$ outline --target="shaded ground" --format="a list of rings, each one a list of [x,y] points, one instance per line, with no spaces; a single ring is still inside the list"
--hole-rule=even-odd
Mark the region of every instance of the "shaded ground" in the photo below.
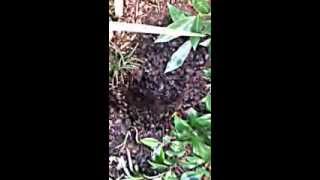
[[[184,38],[180,38],[168,43],[153,44],[156,36],[150,35],[138,35],[130,36],[133,34],[126,34],[132,38],[131,44],[140,43],[134,55],[145,62],[143,66],[128,77],[129,81],[129,86],[120,86],[113,89],[109,87],[109,138],[109,155],[118,157],[122,156],[126,159],[126,153],[125,149],[117,146],[123,142],[127,133],[130,132],[125,147],[129,149],[134,164],[138,165],[142,173],[149,175],[155,174],[150,168],[147,162],[150,157],[150,151],[143,146],[137,144],[135,140],[136,133],[135,128],[139,131],[139,138],[148,137],[152,137],[160,140],[164,135],[169,133],[170,129],[170,117],[175,110],[182,113],[187,109],[191,107],[195,107],[207,93],[206,82],[203,78],[202,70],[207,66],[210,66],[208,53],[206,49],[200,47],[196,52],[192,51],[182,67],[175,71],[165,74],[163,73],[167,63],[174,51],[184,42]],[[169,23],[166,10],[160,10],[159,16],[155,15],[144,16],[139,20],[145,24],[163,25]],[[109,159],[109,177],[114,179],[119,177],[124,172],[117,170],[117,164]],[[126,13],[123,19],[127,18],[132,22],[137,21],[130,19]],[[134,11],[129,6],[127,12]],[[159,6],[149,6],[150,10]],[[148,14],[148,12],[143,13]]]

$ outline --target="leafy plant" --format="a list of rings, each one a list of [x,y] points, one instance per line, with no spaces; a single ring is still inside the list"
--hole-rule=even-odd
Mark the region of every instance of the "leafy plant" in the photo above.
[[[109,33],[112,33],[114,31],[123,31],[140,33],[144,33],[161,34],[154,43],[161,43],[168,42],[179,37],[184,36],[190,37],[183,45],[181,45],[171,57],[169,61],[165,70],[165,73],[167,73],[175,70],[182,66],[184,62],[191,50],[191,49],[196,50],[199,45],[207,47],[211,57],[211,8],[208,0],[192,0],[192,7],[196,10],[197,14],[193,15],[188,12],[183,11],[168,3],[168,7],[170,16],[173,22],[167,27],[159,27],[150,25],[136,24],[127,23],[121,22],[114,22],[109,19]],[[201,42],[201,38],[203,38],[206,37],[206,39]]]
[[[196,36],[190,36],[188,40],[177,49],[175,53],[171,57],[169,61],[165,70],[165,73],[173,71],[177,69],[182,66],[184,62],[191,50],[191,49],[196,50],[199,44],[202,46],[207,47],[210,54],[211,54],[211,20],[206,17],[211,17],[210,6],[207,0],[192,0],[193,8],[197,11],[198,15],[192,15],[189,13],[183,11],[170,4],[168,4],[169,13],[172,20],[173,21],[167,28],[180,31],[184,31],[188,32],[199,33],[208,38],[200,43],[202,37]],[[160,43],[168,42],[180,36],[177,35],[161,34],[155,42]]]
[[[152,138],[143,138],[140,142],[153,150],[151,161],[149,161],[150,166],[162,174],[161,178],[165,180],[177,180],[178,176],[173,169],[179,167],[184,170],[183,174],[178,178],[182,180],[193,179],[200,179],[204,176],[210,177],[210,172],[203,166],[206,164],[211,164],[211,114],[201,114],[192,108],[188,111],[186,119],[182,119],[176,112],[173,116],[173,120],[174,128],[170,136],[163,137],[162,141]],[[211,99],[209,104],[209,96],[207,96],[204,104],[209,113],[211,110]]]
[[[129,54],[125,55],[117,49],[115,45],[112,45],[111,48],[109,56],[109,82],[111,82],[111,86],[113,86],[117,85],[121,83],[125,83],[125,77],[130,71],[135,69],[139,67],[143,62],[139,59],[135,57],[133,57],[133,54],[137,46],[132,50]]]

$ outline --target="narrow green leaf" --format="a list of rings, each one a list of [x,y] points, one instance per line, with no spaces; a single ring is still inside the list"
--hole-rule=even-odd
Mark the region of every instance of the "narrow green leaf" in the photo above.
[[[167,65],[164,73],[167,73],[173,71],[177,69],[181,66],[182,66],[186,58],[187,58],[192,47],[192,44],[190,40],[187,41],[179,47],[177,51],[172,55],[170,60]]]
[[[151,138],[146,138],[139,140],[142,141],[140,142],[147,146],[151,148],[153,150],[158,146],[161,144],[157,139]]]
[[[155,162],[160,164],[164,164],[165,158],[165,154],[163,150],[163,147],[162,146],[158,146],[154,151],[152,154],[152,158],[154,161]]]
[[[186,16],[182,10],[177,8],[174,6],[168,3],[167,6],[168,4],[169,13],[172,20],[175,21],[179,20],[186,17]]]
[[[199,15],[197,15],[194,22],[192,29],[193,33],[194,32],[200,33],[202,28],[202,21]],[[195,51],[200,41],[200,37],[190,37],[190,38],[192,45],[192,46]]]
[[[206,108],[210,113],[211,111],[211,95],[208,95],[206,98],[205,105],[206,103]]]
[[[152,162],[148,160],[148,163],[151,165],[152,169],[158,170],[163,171],[161,170],[165,170],[169,167],[166,165],[157,163],[153,162]]]
[[[201,178],[201,176],[195,172],[193,171],[186,171],[188,172],[184,172],[181,177],[180,179],[183,180],[200,180]]]
[[[192,1],[194,9],[196,9],[197,12],[204,14],[208,14],[210,11],[210,6],[208,2],[208,0],[194,0]]]
[[[177,30],[181,30],[189,32],[191,32],[192,28],[195,18],[195,16],[190,16],[178,20],[169,25],[167,28]],[[178,35],[174,35],[176,36],[170,35],[161,34],[155,42],[156,43],[167,42],[172,40],[178,37],[180,36]]]
[[[198,46],[198,45],[200,41],[200,37],[190,37],[190,38],[192,45],[193,50],[195,51]]]
[[[206,109],[207,111],[211,112],[211,94],[209,94],[201,101],[205,103]]]

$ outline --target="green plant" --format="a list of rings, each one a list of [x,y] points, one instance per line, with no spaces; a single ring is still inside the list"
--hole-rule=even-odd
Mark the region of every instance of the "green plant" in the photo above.
[[[204,176],[210,177],[211,176],[208,170],[203,166],[211,164],[211,114],[201,114],[191,107],[187,114],[187,119],[182,119],[176,112],[173,116],[174,131],[173,129],[170,136],[164,136],[161,142],[159,140],[152,138],[144,138],[139,141],[153,150],[151,161],[149,161],[152,168],[162,173],[162,179],[167,180],[177,180],[178,178],[174,171],[175,168],[179,167],[183,169],[183,173],[180,177],[181,180],[192,179],[200,179]],[[211,112],[211,100],[208,95],[204,100],[205,107],[208,112]]]
[[[200,45],[208,48],[209,53],[211,56],[211,8],[208,0],[193,0],[191,1],[193,8],[197,11],[197,15],[192,15],[189,13],[181,10],[170,4],[168,4],[169,13],[171,18],[173,22],[167,27],[160,27],[148,25],[139,24],[135,24],[120,22],[115,22],[109,21],[109,33],[112,33],[114,31],[124,31],[142,33],[161,34],[155,42],[155,43],[159,43],[168,42],[176,38],[183,36],[189,37],[189,40],[182,44],[172,56],[166,67],[165,73],[170,72],[179,68],[183,64],[189,53],[191,49],[196,50],[199,44]],[[206,37],[206,39],[201,42],[201,38],[203,38]]]
[[[207,47],[211,57],[211,19],[210,6],[208,0],[192,0],[193,8],[197,11],[198,15],[192,15],[189,13],[181,10],[170,4],[168,4],[169,13],[171,18],[173,22],[167,28],[180,31],[183,31],[197,33],[204,35],[202,37],[206,37],[208,38],[200,43],[201,37],[197,36],[190,36],[188,40],[180,46],[177,50],[171,57],[169,61],[165,70],[165,73],[173,71],[182,66],[184,62],[191,50],[191,49],[196,50],[199,44],[202,46]],[[160,43],[168,42],[180,36],[177,35],[161,34],[155,42]]]
[[[121,51],[116,48],[116,46],[111,44],[111,48],[109,56],[109,82],[111,82],[111,85],[114,86],[121,83],[125,83],[125,77],[130,71],[135,69],[139,67],[143,62],[143,61],[135,57],[133,57],[133,54],[137,46],[128,54],[127,55],[123,55]]]

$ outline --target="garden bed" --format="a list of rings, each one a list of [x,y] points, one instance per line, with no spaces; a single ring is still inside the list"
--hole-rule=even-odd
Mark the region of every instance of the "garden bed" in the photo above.
[[[191,51],[184,63],[179,69],[165,74],[164,72],[167,64],[173,53],[185,42],[185,38],[178,38],[172,41],[165,43],[154,43],[156,35],[125,33],[117,33],[113,39],[113,45],[118,47],[119,52],[124,54],[132,52],[129,58],[133,57],[139,61],[135,67],[127,71],[123,76],[123,82],[113,83],[108,82],[109,104],[108,110],[109,116],[108,120],[109,126],[108,144],[109,148],[109,157],[105,157],[109,162],[109,179],[124,179],[126,172],[120,165],[119,159],[123,158],[123,160],[127,165],[131,163],[134,169],[147,176],[154,176],[158,174],[157,170],[153,170],[148,162],[151,158],[151,149],[138,142],[140,139],[152,137],[161,141],[163,137],[169,134],[172,129],[172,117],[173,113],[178,112],[183,116],[188,109],[192,107],[199,112],[205,112],[204,108],[201,104],[201,100],[208,94],[209,89],[207,85],[208,81],[203,76],[203,70],[211,66],[210,60],[207,48],[202,47],[198,47],[197,51]],[[124,15],[119,20],[121,21],[166,26],[169,22],[169,18],[166,6],[167,2],[157,3],[158,1],[125,0]],[[179,2],[174,2],[179,7],[189,8],[189,6],[184,5]],[[109,62],[117,60],[114,56],[109,56]],[[179,174],[179,169],[175,169],[176,173]]]

